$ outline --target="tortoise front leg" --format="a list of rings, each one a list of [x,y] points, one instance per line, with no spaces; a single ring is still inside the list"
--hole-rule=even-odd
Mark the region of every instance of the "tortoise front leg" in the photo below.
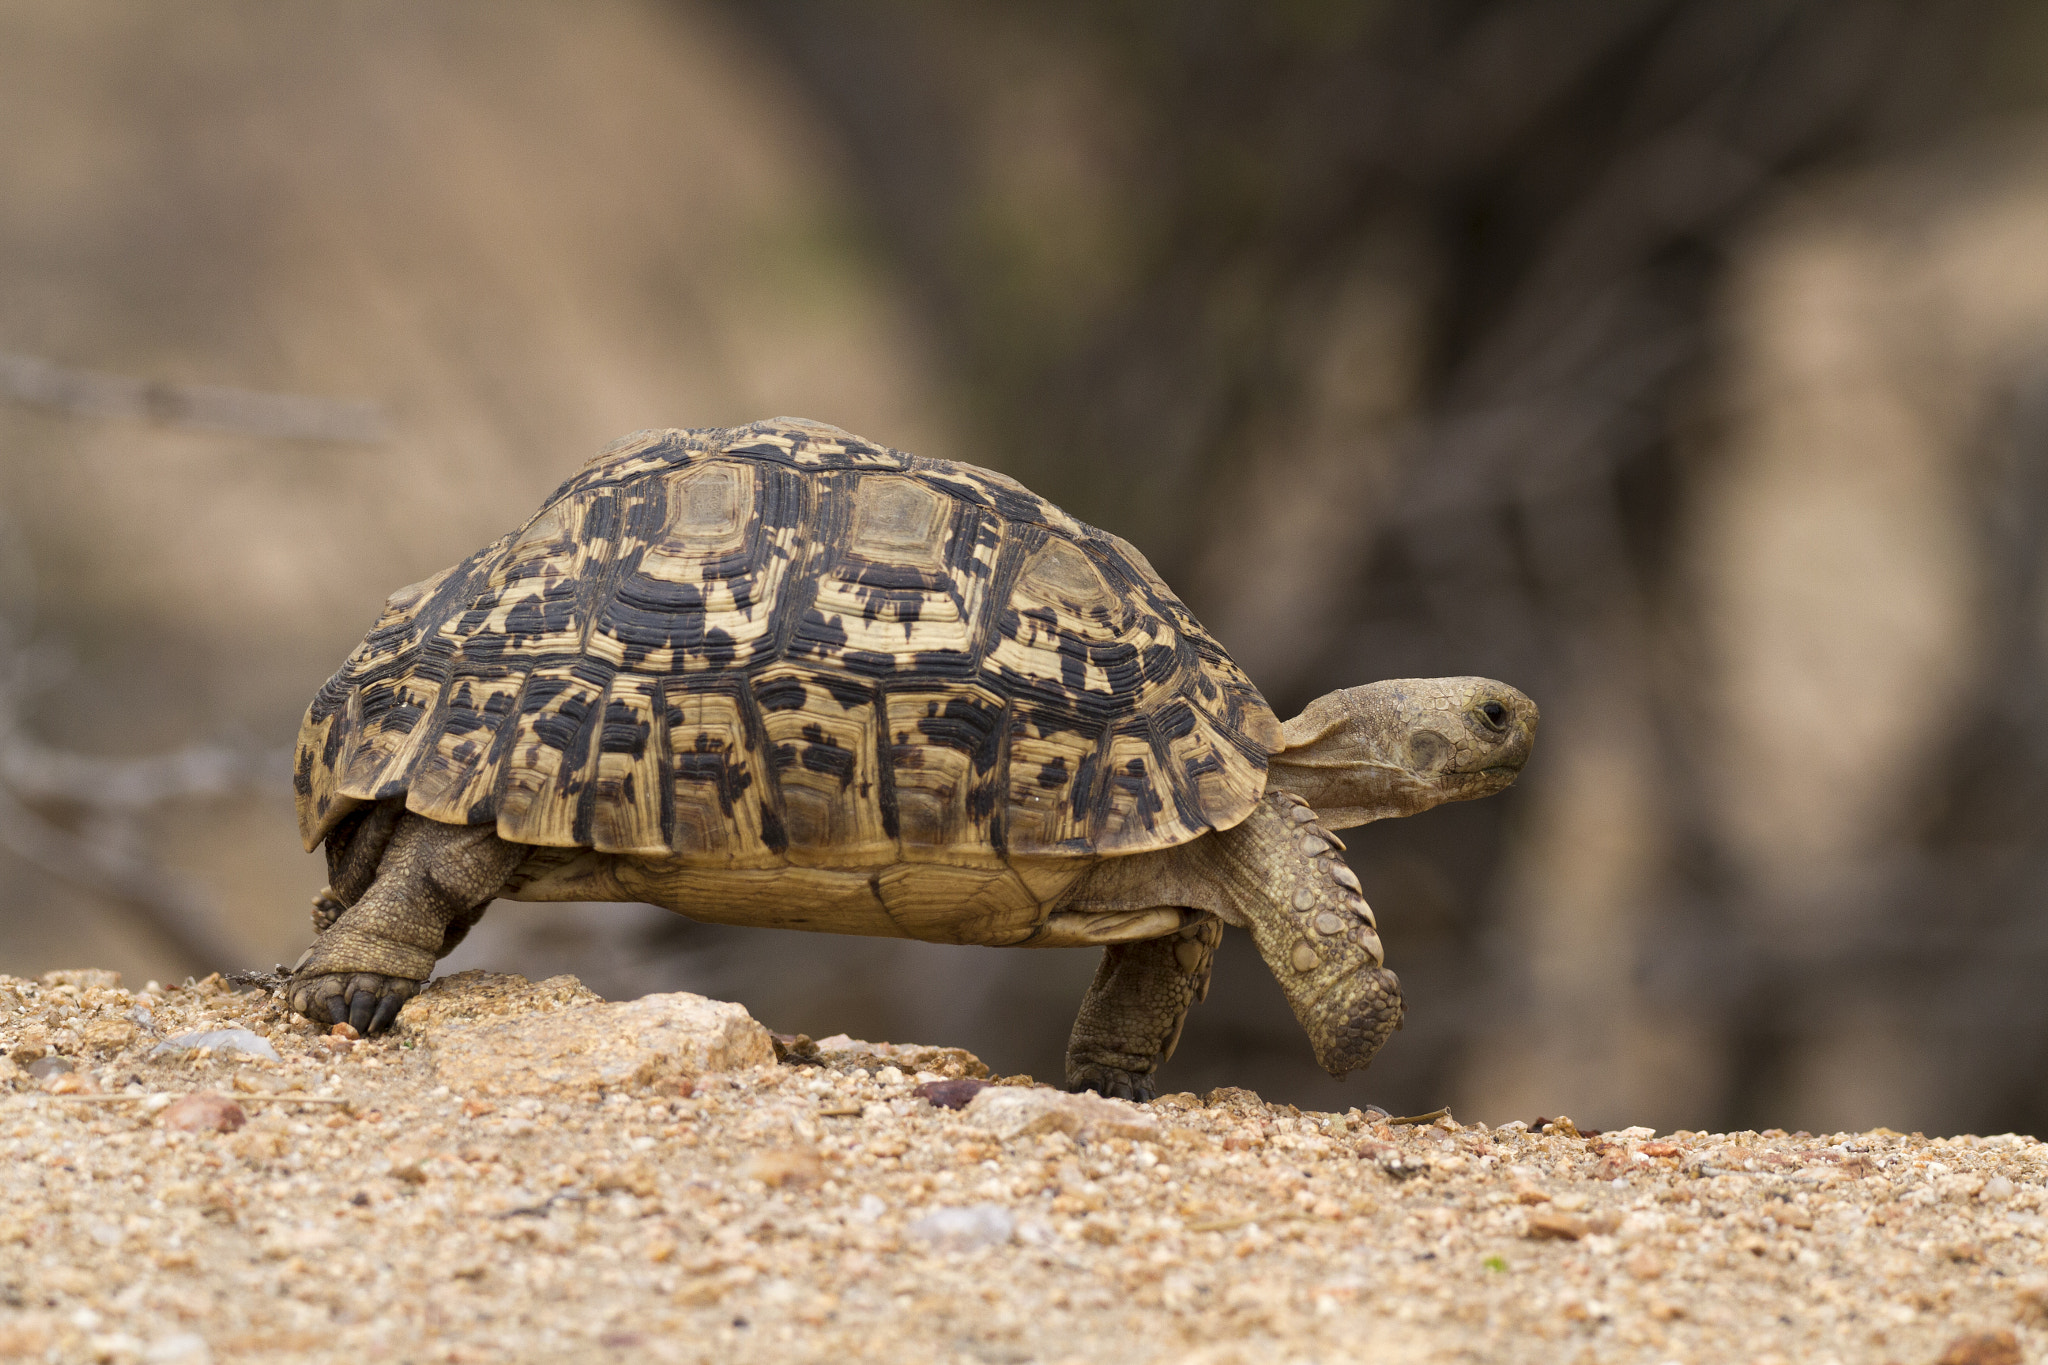
[[[1231,895],[1314,1048],[1318,1062],[1336,1078],[1365,1067],[1402,1019],[1402,1003],[1398,979],[1385,965],[1372,911],[1362,896],[1356,876],[1337,855],[1342,846],[1301,798],[1285,791],[1268,793],[1241,824],[1210,837],[1215,871],[1230,887]]]
[[[1066,1054],[1066,1089],[1091,1090],[1110,1097],[1147,1101],[1155,1096],[1154,1070],[1174,1053],[1189,1006],[1206,996],[1214,954],[1221,938],[1221,922],[1206,918],[1163,938],[1108,945],[1076,1020]]]
[[[329,923],[290,981],[289,996],[293,1010],[320,1023],[347,1022],[366,1035],[388,1028],[405,1002],[431,973],[434,962],[454,947],[530,850],[498,838],[492,826],[453,826],[407,813],[398,821],[367,890]]]

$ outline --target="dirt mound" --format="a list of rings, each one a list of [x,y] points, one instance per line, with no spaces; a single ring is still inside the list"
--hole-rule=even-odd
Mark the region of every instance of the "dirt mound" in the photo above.
[[[391,1037],[358,1042],[317,1031],[266,997],[218,981],[131,993],[108,973],[0,980],[0,1183],[1,1356],[139,1362],[401,1358],[428,1360],[1411,1360],[2019,1362],[2048,1343],[2048,1280],[2036,1278],[2048,1239],[2048,1151],[2031,1138],[1611,1132],[1389,1121],[1378,1113],[1306,1114],[1239,1090],[1165,1097],[1149,1106],[1062,1096],[1016,1076],[976,1085],[985,1068],[951,1049],[783,1039],[779,1050],[740,1008],[680,995],[607,1005],[574,983],[464,973],[416,999]],[[890,1057],[942,1059],[944,1070],[905,1070]]]

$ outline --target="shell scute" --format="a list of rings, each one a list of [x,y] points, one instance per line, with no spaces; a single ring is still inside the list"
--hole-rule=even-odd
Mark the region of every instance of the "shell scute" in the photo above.
[[[785,662],[763,670],[753,682],[788,843],[788,856],[797,864],[836,865],[886,862],[893,857],[895,833],[884,828],[878,715],[872,690],[837,678],[830,684],[813,670]]]
[[[1006,698],[976,683],[932,688],[909,686],[889,689],[885,701],[891,802],[896,833],[907,860],[918,861],[970,849],[1002,853],[1007,847],[996,790],[1005,736]]]
[[[721,463],[695,466],[644,480],[646,539],[624,548],[617,587],[605,603],[591,646],[615,654],[620,664],[656,674],[726,669],[773,651],[773,605],[797,552],[798,528],[767,516],[790,501],[772,475],[747,466]]]
[[[664,717],[667,763],[664,823],[668,846],[677,856],[736,867],[767,867],[779,864],[780,856],[770,852],[767,831],[773,811],[761,798],[768,787],[765,759],[741,680],[734,677],[721,686],[714,683],[667,690]]]

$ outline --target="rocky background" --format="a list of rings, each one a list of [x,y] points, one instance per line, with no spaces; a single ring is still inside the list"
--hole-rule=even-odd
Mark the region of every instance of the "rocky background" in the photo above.
[[[1327,687],[1399,674],[1494,673],[1543,704],[1542,746],[1520,787],[1494,800],[1356,832],[1350,852],[1411,1000],[1409,1023],[1367,1077],[1329,1083],[1246,944],[1234,941],[1165,1081],[1195,1094],[1233,1085],[1325,1112],[1372,1104],[1498,1123],[1567,1111],[1591,1127],[2031,1132],[2048,1122],[2048,1006],[2043,1003],[2044,462],[2048,440],[2048,24],[2028,0],[1509,0],[1371,5],[596,3],[281,4],[0,4],[0,616],[0,967],[25,976],[91,962],[167,982],[294,957],[323,871],[294,842],[283,761],[300,710],[384,597],[522,519],[568,468],[625,430],[800,413],[917,451],[997,466],[1142,547],[1287,714]],[[742,1003],[775,1029],[961,1045],[1000,1071],[1052,1075],[1090,959],[717,930],[635,907],[497,907],[451,965],[577,976],[611,999],[684,989]]]

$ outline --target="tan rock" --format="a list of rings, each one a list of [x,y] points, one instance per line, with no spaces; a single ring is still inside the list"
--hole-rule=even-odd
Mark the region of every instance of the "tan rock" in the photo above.
[[[635,1160],[621,1165],[597,1167],[589,1173],[591,1188],[599,1194],[621,1192],[644,1198],[654,1195],[659,1190],[659,1178],[656,1169],[645,1160]]]
[[[789,1187],[805,1188],[819,1183],[825,1175],[824,1163],[816,1152],[807,1148],[763,1150],[748,1157],[739,1170],[743,1178],[757,1180],[771,1188]]]
[[[1208,1092],[1202,1099],[1208,1107],[1242,1109],[1262,1111],[1265,1103],[1255,1091],[1239,1087],[1219,1087]]]
[[[2002,1330],[1996,1332],[1967,1334],[1953,1340],[1938,1360],[1936,1365],[2022,1365],[2024,1358],[2014,1332]]]
[[[82,1040],[85,1047],[96,1053],[115,1053],[131,1045],[138,1036],[137,1026],[131,1021],[123,1019],[101,1019],[88,1024],[82,1032]]]
[[[80,990],[99,989],[118,989],[122,983],[121,972],[99,969],[58,969],[41,974],[40,983],[47,987],[71,986]]]
[[[1006,1140],[1029,1135],[1059,1132],[1092,1140],[1107,1137],[1158,1139],[1164,1131],[1156,1121],[1129,1103],[1110,1100],[1090,1094],[1070,1094],[1042,1087],[1000,1086],[983,1090],[965,1107],[964,1114],[971,1121]]]
[[[741,1006],[685,993],[653,995],[629,1002],[605,1003],[569,976],[531,984],[520,978],[478,972],[460,974],[408,1003],[400,1020],[427,1044],[438,1080],[459,1092],[539,1094],[664,1086],[707,1072],[726,1071],[773,1063],[771,1036]]]
[[[1568,1215],[1552,1213],[1532,1215],[1527,1221],[1525,1235],[1533,1240],[1554,1240],[1577,1241],[1588,1235],[1590,1229],[1585,1221]]]
[[[842,1070],[857,1067],[872,1071],[888,1065],[908,1074],[927,1073],[942,1078],[986,1078],[991,1074],[986,1064],[965,1049],[932,1045],[877,1043],[854,1039],[843,1033],[816,1040],[809,1048],[826,1064]]]
[[[247,1121],[246,1113],[238,1104],[215,1092],[205,1091],[191,1094],[165,1108],[158,1120],[163,1127],[175,1131],[202,1132],[228,1132],[242,1127]]]
[[[1355,1150],[1357,1157],[1374,1162],[1385,1174],[1397,1180],[1404,1180],[1429,1171],[1429,1159],[1422,1154],[1409,1152],[1394,1144],[1369,1138],[1358,1143]],[[1230,1141],[1226,1140],[1225,1147],[1230,1148]]]
[[[575,976],[562,975],[535,982],[519,975],[473,970],[435,979],[404,1005],[398,1020],[398,1030],[427,1033],[438,1027],[492,1018],[531,1015],[603,1002],[601,997],[585,988]]]

